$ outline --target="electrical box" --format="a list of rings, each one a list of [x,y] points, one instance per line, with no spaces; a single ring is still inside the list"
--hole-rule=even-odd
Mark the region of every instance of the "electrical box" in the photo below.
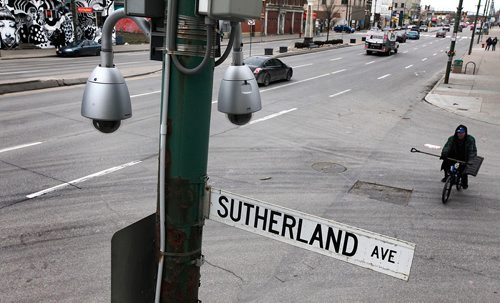
[[[209,17],[215,19],[223,20],[240,21],[247,19],[260,19],[262,11],[262,0],[198,0],[198,13]],[[126,0],[129,1],[133,0]]]
[[[163,0],[124,0],[124,7],[126,15],[130,16],[147,17],[158,17],[163,18],[165,13],[164,2]]]

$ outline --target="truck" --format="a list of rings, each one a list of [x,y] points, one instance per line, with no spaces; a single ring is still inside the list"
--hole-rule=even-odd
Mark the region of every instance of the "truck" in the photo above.
[[[397,41],[397,37],[394,31],[378,31],[374,32],[369,32],[366,38],[365,43],[365,48],[367,55],[374,53],[381,53],[389,55],[393,52],[396,53],[398,52],[399,44]]]

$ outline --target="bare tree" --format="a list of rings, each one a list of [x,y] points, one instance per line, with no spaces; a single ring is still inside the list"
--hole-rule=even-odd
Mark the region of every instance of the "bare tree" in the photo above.
[[[328,42],[329,38],[329,34],[333,21],[340,16],[339,12],[339,8],[334,4],[334,0],[330,0],[328,4],[326,4],[326,21],[327,33],[327,37],[326,39]]]

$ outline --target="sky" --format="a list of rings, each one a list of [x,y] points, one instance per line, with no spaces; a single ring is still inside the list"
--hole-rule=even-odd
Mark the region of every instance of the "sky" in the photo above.
[[[460,0],[421,0],[421,6],[430,5],[436,10],[456,11]],[[473,12],[476,13],[477,9],[478,0],[463,0],[463,11]],[[484,9],[484,5],[486,4],[487,0],[481,0],[480,15]],[[498,10],[498,4],[495,3],[495,10]],[[489,0],[490,4],[493,1]],[[496,1],[499,2],[500,4],[500,1]]]

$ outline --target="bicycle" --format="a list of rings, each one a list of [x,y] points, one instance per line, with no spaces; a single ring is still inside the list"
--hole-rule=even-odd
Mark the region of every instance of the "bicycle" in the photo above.
[[[442,196],[442,201],[445,205],[449,198],[452,189],[455,184],[457,191],[459,191],[462,189],[462,185],[461,181],[462,177],[462,171],[466,170],[459,167],[463,164],[467,165],[466,164],[466,162],[454,159],[448,158],[446,159],[457,162],[452,165],[450,165],[450,168],[445,183],[443,187]]]

